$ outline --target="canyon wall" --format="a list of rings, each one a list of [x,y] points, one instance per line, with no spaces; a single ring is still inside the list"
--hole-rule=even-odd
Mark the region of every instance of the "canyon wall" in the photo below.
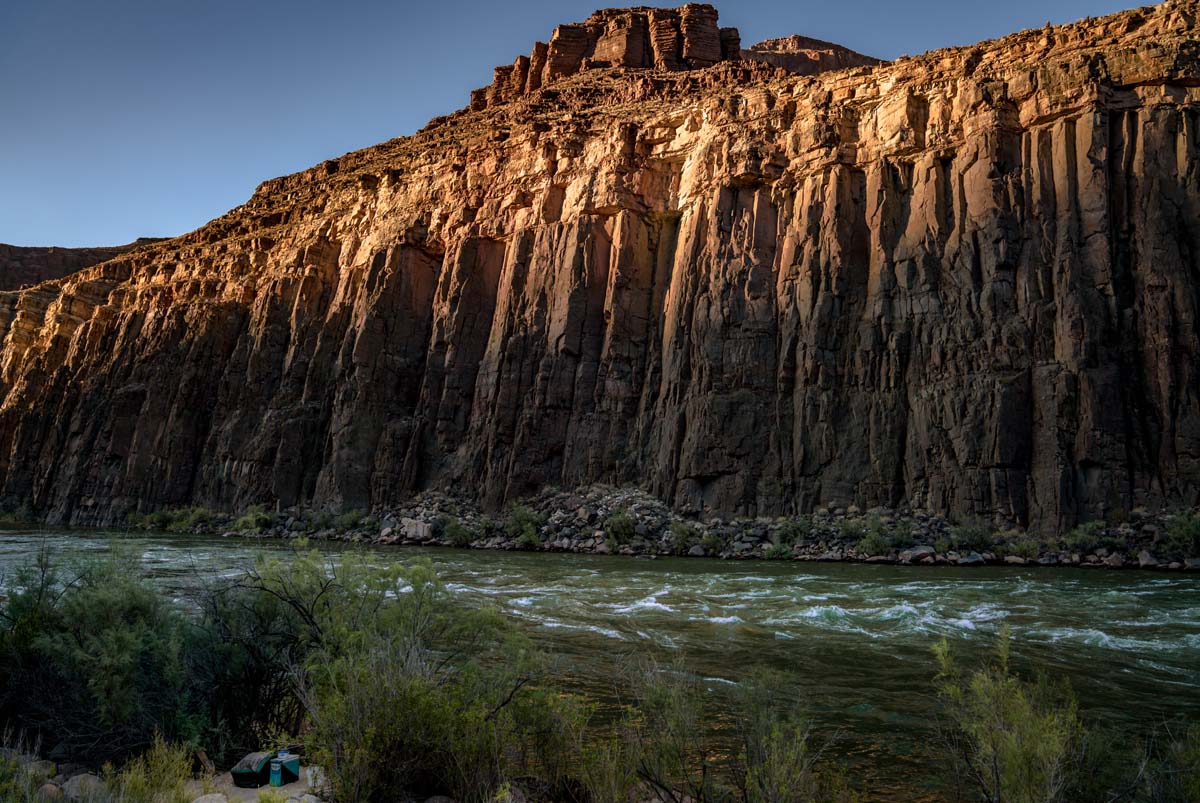
[[[0,243],[0,290],[16,290],[48,280],[57,279],[115,257],[133,248],[156,240],[145,238],[127,245],[108,247],[74,248],[48,247],[24,247]]]
[[[676,70],[653,64],[588,68],[512,93],[434,121],[423,131],[262,184],[247,203],[198,230],[21,292],[0,293],[0,499],[66,523],[105,523],[160,505],[386,505],[422,488],[441,487],[498,505],[547,485],[636,484],[691,512],[766,515],[799,512],[830,502],[919,506],[956,516],[995,516],[1049,529],[1141,505],[1196,504],[1200,493],[1200,3],[1190,0],[886,63],[806,76],[758,60],[726,59]]]

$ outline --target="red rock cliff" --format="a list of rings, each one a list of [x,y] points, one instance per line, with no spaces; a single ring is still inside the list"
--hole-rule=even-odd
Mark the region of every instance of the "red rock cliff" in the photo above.
[[[804,510],[827,501],[921,505],[958,516],[999,513],[1040,526],[1061,526],[1133,505],[1196,501],[1200,488],[1200,3],[1189,0],[885,64],[801,77],[771,63],[725,59],[714,15],[689,47],[686,6],[659,30],[655,11],[604,12],[530,57],[521,90],[436,122],[424,131],[262,185],[249,202],[197,231],[20,293],[0,294],[0,496],[68,522],[114,522],[138,507],[314,503],[359,507],[390,502],[418,488],[445,486],[499,503],[547,484],[636,483],[682,507],[759,514]]]

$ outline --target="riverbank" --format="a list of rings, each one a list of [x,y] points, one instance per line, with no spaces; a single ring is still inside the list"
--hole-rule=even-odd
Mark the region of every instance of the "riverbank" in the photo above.
[[[641,490],[598,486],[578,491],[550,489],[499,516],[489,515],[472,502],[431,491],[398,508],[338,514],[296,508],[270,512],[255,508],[236,516],[195,508],[159,512],[133,519],[132,527],[229,536],[312,539],[374,544],[558,552],[654,558],[664,556],[955,566],[1001,565],[1180,571],[1200,571],[1200,515],[1195,511],[1132,511],[1117,522],[1090,522],[1062,535],[1044,536],[1012,527],[998,528],[986,522],[951,522],[935,513],[879,508],[863,511],[853,506],[817,509],[812,515],[766,519],[686,518]]]

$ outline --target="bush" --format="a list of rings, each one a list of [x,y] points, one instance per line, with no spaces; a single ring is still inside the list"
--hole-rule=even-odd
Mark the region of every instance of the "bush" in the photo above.
[[[1113,540],[1104,537],[1104,521],[1089,521],[1070,531],[1063,540],[1069,550],[1082,553],[1082,555],[1098,550],[1100,546],[1109,546]]]
[[[991,550],[994,545],[993,529],[983,521],[972,520],[956,524],[950,529],[948,551],[952,549],[961,553],[984,552]]]
[[[860,519],[842,519],[835,524],[840,538],[845,541],[852,542],[857,542],[868,536],[871,533],[865,523]]]
[[[859,554],[870,556],[879,555],[888,555],[892,550],[892,545],[890,541],[881,530],[871,530],[857,542],[856,548]]]
[[[1019,535],[997,547],[995,551],[999,556],[1014,556],[1029,560],[1036,560],[1041,552],[1042,542],[1035,537],[1028,535]]]
[[[701,540],[700,531],[695,526],[682,522],[675,521],[671,524],[668,530],[667,537],[668,546],[671,553],[677,555],[686,555],[692,547],[698,545]]]
[[[795,692],[774,675],[756,674],[742,682],[724,708],[738,741],[727,747],[715,748],[702,734],[701,724],[712,715],[713,696],[697,678],[677,667],[664,667],[648,662],[625,669],[625,686],[632,698],[615,730],[584,753],[583,773],[591,799],[603,803],[626,803],[637,788],[642,787],[635,799],[716,801],[853,803],[862,799],[850,789],[843,776],[821,761],[821,749],[814,744]]]
[[[785,521],[778,530],[778,542],[790,546],[794,546],[807,540],[813,531],[813,523],[810,516],[802,516],[797,518]]]
[[[530,550],[541,549],[539,530],[545,522],[545,517],[522,505],[515,505],[511,510],[505,526],[505,531],[509,538],[515,539],[519,548]]]
[[[0,528],[22,528],[30,526],[36,523],[38,517],[33,512],[28,505],[22,505],[14,510],[6,510],[0,513]]]
[[[256,505],[250,507],[238,518],[233,522],[233,529],[242,533],[259,533],[274,523],[274,517],[265,511],[261,506]]]
[[[893,522],[890,528],[890,532],[889,539],[893,547],[899,549],[906,549],[915,545],[917,540],[916,535],[916,531],[911,521],[901,519]],[[880,527],[887,526],[880,523]]]
[[[1162,545],[1163,552],[1172,557],[1185,558],[1200,557],[1200,514],[1177,514],[1170,519],[1165,538]]]
[[[531,665],[526,644],[494,611],[463,608],[454,600],[426,561],[403,570],[398,579],[409,587],[408,593],[378,599],[373,618],[337,628],[349,637],[344,650],[322,649],[318,659],[307,662],[300,684],[312,728],[307,741],[315,762],[326,769],[336,800],[388,801],[448,792],[461,801],[489,799],[504,780],[505,748],[518,739],[510,706],[530,679]]]
[[[609,541],[618,546],[623,546],[630,543],[637,534],[634,519],[628,513],[620,512],[610,515],[606,520],[604,526],[605,533]]]
[[[211,522],[216,518],[216,514],[207,508],[199,507],[186,507],[182,508],[165,509],[146,514],[132,514],[127,518],[130,526],[145,529],[164,531],[174,533],[187,533]]]
[[[345,532],[359,526],[366,515],[364,511],[358,510],[350,510],[342,513],[334,517],[331,524],[332,528],[341,533]]]
[[[191,778],[192,755],[185,747],[165,743],[161,738],[156,738],[151,748],[146,752],[130,761],[120,772],[110,779],[107,785],[116,798],[123,803],[189,803],[195,797],[188,791],[188,782]]]
[[[821,751],[814,746],[811,729],[798,702],[781,677],[769,672],[759,672],[739,684],[735,702],[735,723],[740,743],[735,759],[735,783],[742,799],[748,801],[813,801],[831,803],[850,803],[863,799],[850,788],[843,775],[820,762]]]
[[[455,548],[469,548],[473,543],[476,535],[457,519],[451,519],[444,523],[442,530],[443,537]]]
[[[967,675],[956,666],[945,639],[934,648],[939,665],[939,696],[943,706],[943,730],[956,776],[969,779],[984,800],[1046,803],[1061,800],[1073,770],[1083,731],[1069,686],[1053,686],[1043,678],[1029,684],[1012,674],[1009,663],[1009,637],[1007,631],[1001,634],[994,662]]]
[[[0,718],[39,740],[100,761],[121,759],[154,745],[157,733],[172,741],[194,741],[198,734],[195,702],[189,692],[186,653],[195,630],[184,615],[155,590],[129,574],[128,561],[117,558],[89,565],[69,578],[60,572],[43,549],[32,566],[18,572],[10,594],[0,605],[0,679]]]
[[[768,560],[786,560],[793,558],[793,551],[791,547],[783,543],[772,543],[764,552],[764,558]]]
[[[714,556],[718,555],[727,548],[728,542],[722,536],[715,532],[705,532],[699,541],[707,556]]]
[[[630,752],[639,778],[662,800],[713,800],[716,793],[713,759],[702,736],[704,688],[697,678],[678,667],[664,669],[651,662],[637,668],[628,681],[633,698],[633,710],[629,712],[626,727],[631,737]]]

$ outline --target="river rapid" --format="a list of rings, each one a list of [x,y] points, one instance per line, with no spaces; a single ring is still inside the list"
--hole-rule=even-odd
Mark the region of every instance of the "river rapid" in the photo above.
[[[554,669],[568,685],[601,701],[611,699],[616,660],[645,653],[683,664],[715,689],[737,682],[758,667],[774,669],[796,682],[818,731],[836,737],[829,752],[850,764],[852,776],[871,779],[872,800],[938,800],[930,769],[939,758],[934,735],[933,644],[944,636],[968,665],[992,651],[1001,626],[1011,628],[1016,668],[1070,679],[1086,718],[1141,731],[1178,716],[1200,722],[1200,575],[1070,569],[905,567],[881,565],[687,559],[648,560],[584,555],[385,547],[370,549],[378,561],[403,561],[419,555],[430,557],[451,589],[467,598],[496,605],[518,618],[554,660]],[[16,531],[0,533],[0,585],[44,543],[63,561],[76,561],[119,547],[165,593],[185,601],[191,589],[216,577],[236,575],[265,551],[287,552],[288,544],[276,541],[84,531]],[[346,546],[316,543],[316,547],[337,554]]]

